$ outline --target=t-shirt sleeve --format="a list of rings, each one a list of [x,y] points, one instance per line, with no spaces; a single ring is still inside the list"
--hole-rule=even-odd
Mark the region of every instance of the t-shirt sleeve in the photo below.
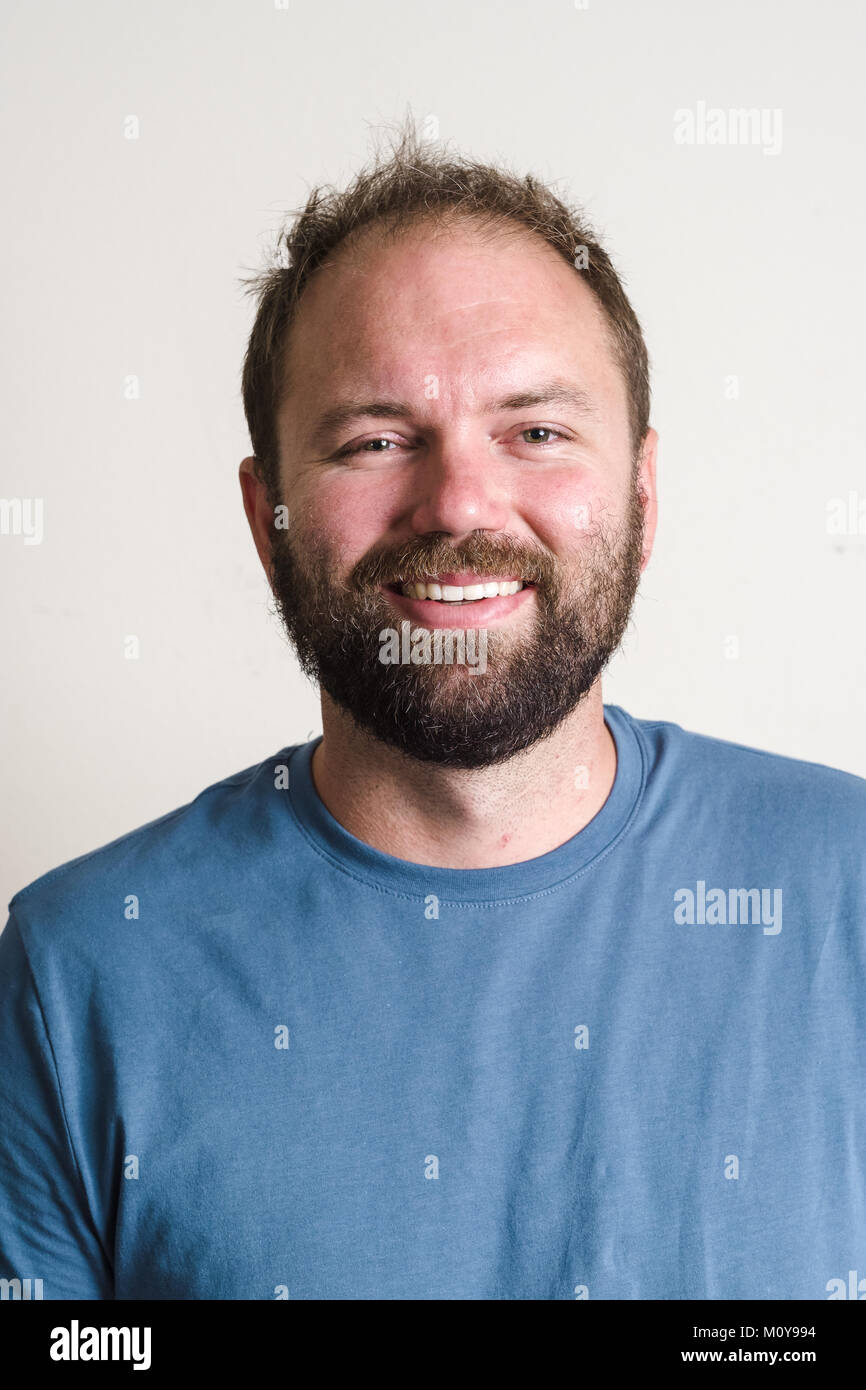
[[[60,1079],[37,988],[14,912],[0,936],[0,1280],[21,1280],[21,1293],[17,1284],[2,1287],[3,1296],[54,1299],[114,1299],[112,1270],[92,1219],[78,1162],[71,1142]]]

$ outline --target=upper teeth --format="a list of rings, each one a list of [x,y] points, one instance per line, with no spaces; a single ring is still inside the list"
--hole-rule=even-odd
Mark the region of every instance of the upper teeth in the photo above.
[[[434,582],[428,583],[406,583],[402,585],[402,593],[409,597],[449,602],[470,601],[513,594],[524,587],[524,582],[519,580],[500,582],[494,581],[477,583],[464,586],[442,585]]]

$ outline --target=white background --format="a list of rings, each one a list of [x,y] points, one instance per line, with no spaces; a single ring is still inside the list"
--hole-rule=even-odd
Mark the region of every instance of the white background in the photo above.
[[[240,398],[240,368],[254,311],[237,280],[260,265],[283,218],[319,182],[345,183],[371,155],[371,130],[403,116],[434,117],[451,148],[537,174],[583,208],[605,237],[647,335],[654,371],[653,423],[660,432],[660,527],[624,649],[609,669],[604,696],[640,717],[671,719],[693,730],[866,774],[863,704],[866,536],[827,534],[827,502],[866,492],[864,461],[864,6],[850,2],[648,0],[535,0],[273,4],[273,0],[175,0],[4,3],[1,158],[6,208],[0,227],[6,308],[2,318],[3,445],[0,496],[44,499],[43,543],[0,534],[3,650],[1,884],[3,900],[38,875],[190,800],[201,788],[319,730],[318,700],[281,635],[242,511],[236,468],[249,447]],[[782,111],[782,148],[675,144],[674,112],[697,104]],[[123,398],[128,375],[140,378],[140,399]],[[140,659],[124,659],[126,636],[138,636]],[[130,115],[141,123],[138,140],[124,138]]]

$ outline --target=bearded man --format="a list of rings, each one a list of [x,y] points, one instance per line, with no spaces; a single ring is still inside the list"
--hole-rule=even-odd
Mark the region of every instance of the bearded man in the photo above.
[[[243,399],[253,447],[239,471],[246,514],[286,632],[322,697],[323,737],[287,747],[201,793],[190,805],[42,878],[15,896],[0,944],[0,1277],[41,1279],[46,1299],[823,1299],[866,1261],[863,1057],[866,782],[843,772],[723,742],[602,703],[601,672],[623,637],[656,531],[656,456],[645,339],[609,257],[580,215],[537,180],[437,150],[408,136],[343,191],[315,192],[285,232],[279,260],[251,282],[258,306],[243,370]]]

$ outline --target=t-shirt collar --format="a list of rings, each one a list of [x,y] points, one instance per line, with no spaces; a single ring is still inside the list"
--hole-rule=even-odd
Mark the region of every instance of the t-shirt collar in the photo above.
[[[555,890],[589,870],[615,848],[630,826],[642,793],[646,775],[646,753],[633,720],[620,706],[604,705],[604,718],[616,745],[617,761],[614,783],[605,803],[583,829],[559,846],[538,857],[494,868],[454,869],[424,865],[401,859],[376,849],[349,833],[329,812],[316,791],[311,772],[312,757],[321,737],[296,747],[289,756],[289,806],[299,828],[315,850],[336,868],[380,890],[423,901],[433,895],[440,902],[486,904],[526,898]]]

